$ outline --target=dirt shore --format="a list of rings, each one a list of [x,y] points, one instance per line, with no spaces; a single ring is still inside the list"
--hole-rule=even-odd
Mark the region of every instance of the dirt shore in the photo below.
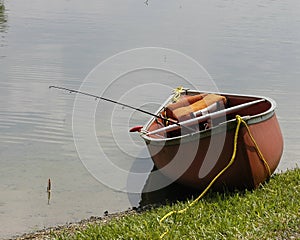
[[[55,227],[51,227],[39,230],[31,233],[27,233],[19,236],[15,236],[11,238],[8,239],[12,240],[20,240],[37,239],[35,240],[44,239],[51,239],[55,233],[56,234],[69,233],[71,234],[77,231],[80,231],[85,229],[91,224],[105,224],[109,222],[110,220],[114,219],[118,219],[126,215],[133,215],[138,213],[136,212],[139,212],[134,209],[130,210],[128,210],[123,212],[110,214],[106,213],[105,212],[103,217],[97,217],[93,216],[87,219],[81,220],[80,222],[68,223],[64,225],[60,225]]]

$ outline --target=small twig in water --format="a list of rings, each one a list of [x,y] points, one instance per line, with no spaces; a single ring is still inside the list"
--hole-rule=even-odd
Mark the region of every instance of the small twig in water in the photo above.
[[[50,205],[51,191],[51,181],[49,177],[48,182],[47,188],[48,200],[48,205]]]

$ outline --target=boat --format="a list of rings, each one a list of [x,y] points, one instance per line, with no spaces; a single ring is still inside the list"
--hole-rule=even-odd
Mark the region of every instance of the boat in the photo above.
[[[273,99],[267,97],[222,93],[203,92],[180,88],[166,100],[144,126],[136,127],[130,131],[138,131],[145,142],[155,166],[162,174],[172,181],[197,189],[202,190],[211,184],[213,189],[254,189],[270,178],[276,169],[283,153],[283,139],[279,124],[275,113],[276,103]]]

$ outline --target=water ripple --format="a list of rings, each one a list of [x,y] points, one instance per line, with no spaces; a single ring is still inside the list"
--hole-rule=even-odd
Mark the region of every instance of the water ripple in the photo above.
[[[3,143],[23,143],[27,141],[35,141],[47,143],[62,143],[67,142],[72,140],[72,135],[66,128],[64,119],[54,118],[44,113],[33,113],[25,112],[27,113],[17,112],[0,112],[0,127],[1,131],[0,142]]]

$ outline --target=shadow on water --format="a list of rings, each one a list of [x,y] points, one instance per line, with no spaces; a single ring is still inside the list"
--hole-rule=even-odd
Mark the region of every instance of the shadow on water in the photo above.
[[[128,194],[128,197],[133,206],[139,211],[146,210],[150,208],[157,207],[164,205],[172,204],[178,202],[183,202],[189,200],[195,199],[202,193],[204,189],[197,189],[185,186],[176,182],[172,182],[172,183],[162,188],[152,191],[163,183],[170,182],[170,180],[153,166],[153,167],[146,180],[140,194]],[[215,201],[217,196],[220,194],[226,196],[239,192],[239,194],[245,193],[246,189],[239,189],[229,188],[224,185],[223,187],[219,187],[217,188],[213,186],[211,188],[205,195],[206,201]],[[135,166],[135,170],[137,169]]]
[[[152,160],[150,156],[145,157],[145,148],[136,159],[131,167],[131,172],[138,173],[146,173],[145,178],[137,180],[134,178],[130,179],[130,177],[127,182],[128,186],[133,185],[137,186],[140,191],[139,193],[128,193],[128,198],[134,208],[140,209],[140,210],[159,206],[163,205],[170,204],[180,201],[186,201],[186,200],[198,197],[201,191],[196,189],[187,187],[180,184],[176,182],[173,182],[160,172],[153,164]],[[143,154],[144,158],[141,157]]]
[[[161,174],[156,174],[154,175],[150,174],[144,186],[143,190],[141,194],[141,199],[139,203],[139,207],[142,208],[153,206],[164,205],[174,203],[180,201],[185,201],[189,199],[196,198],[202,191],[192,188],[190,188],[174,182],[167,186],[163,188],[153,191],[149,191],[149,189],[153,189],[156,186],[162,181],[166,181],[166,177]],[[152,172],[157,170],[154,165]]]

